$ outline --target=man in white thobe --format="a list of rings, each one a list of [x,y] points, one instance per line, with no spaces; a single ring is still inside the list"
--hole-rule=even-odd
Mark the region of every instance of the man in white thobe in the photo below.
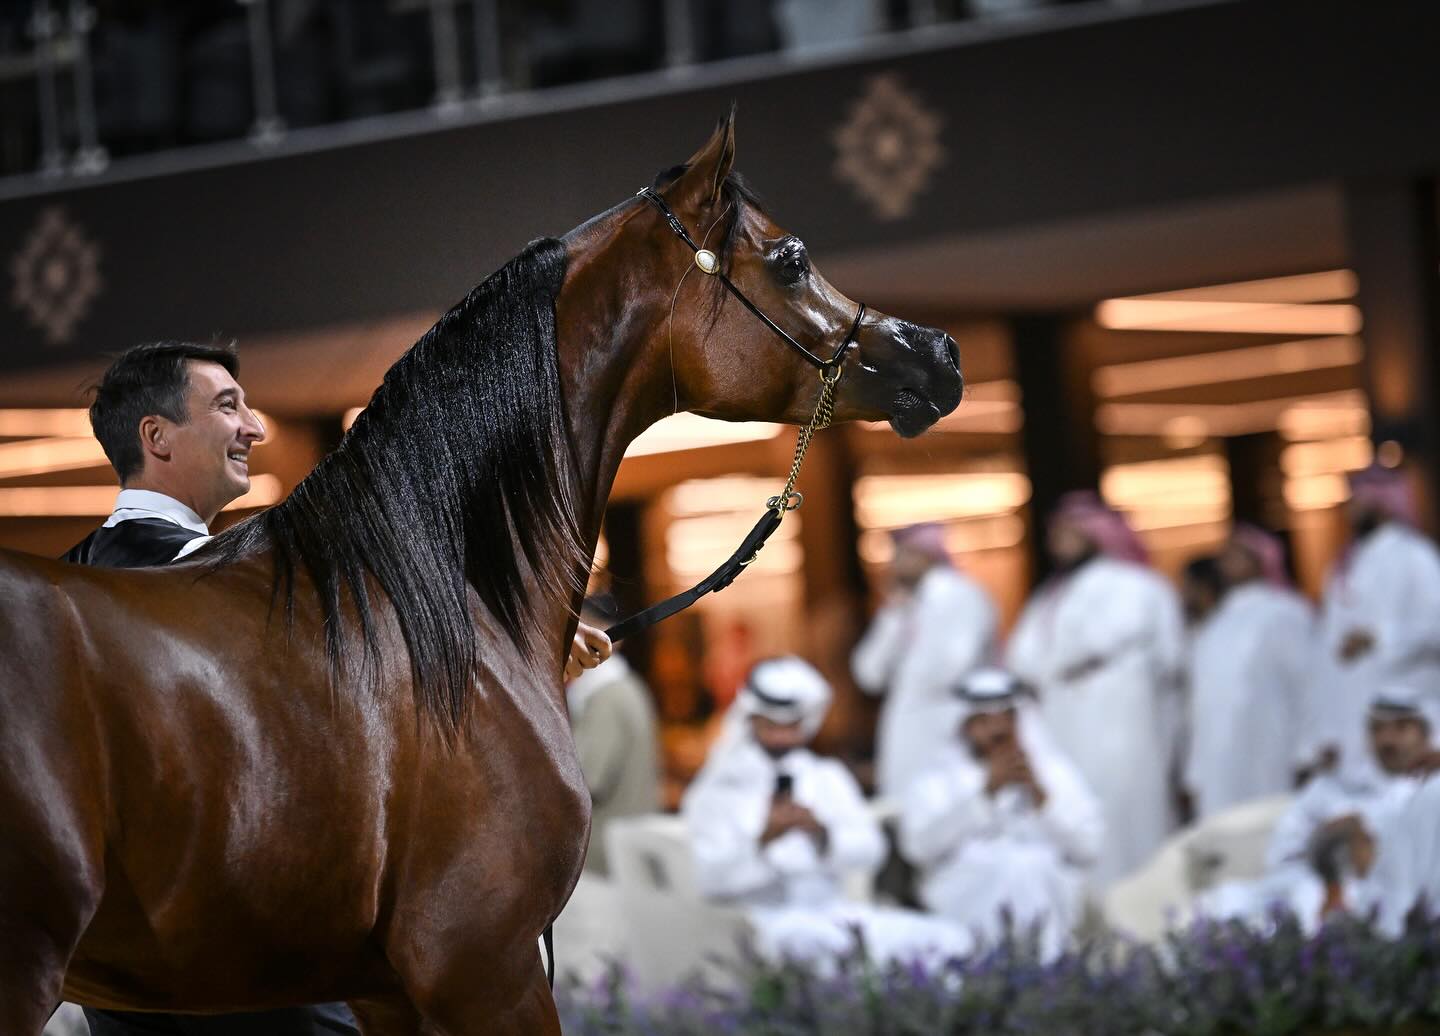
[[[1440,844],[1440,751],[1432,750],[1421,766],[1421,784],[1406,804],[1391,820],[1386,830],[1381,833],[1375,881],[1380,897],[1378,920],[1381,930],[1393,937],[1402,933],[1413,912],[1417,911],[1432,924],[1440,920]]]
[[[657,812],[661,805],[661,781],[656,713],[650,691],[621,654],[614,654],[594,668],[582,672],[566,685],[567,704],[581,770],[592,799],[591,831],[584,870],[602,876],[609,875],[605,831],[613,820]],[[588,597],[582,606],[581,619],[599,630],[614,624],[618,617],[613,598],[604,594]]]
[[[946,681],[988,662],[994,651],[997,626],[996,609],[985,590],[953,566],[945,545],[942,525],[922,524],[895,531],[890,594],[852,654],[852,673],[858,685],[869,694],[885,696],[876,732],[876,790],[883,797],[899,799],[908,783],[940,755],[949,739],[943,723],[948,705]]]
[[[920,898],[931,911],[960,925],[984,945],[994,945],[1010,927],[1021,936],[1035,932],[1046,960],[1059,956],[1082,913],[1085,873],[1098,857],[1105,830],[1100,807],[1073,765],[1051,744],[1035,711],[1013,674],[997,669],[980,669],[958,682],[954,690],[959,705],[950,743],[940,761],[908,787],[903,804],[900,827],[901,850],[921,871]]]
[[[875,872],[885,855],[885,840],[853,777],[840,762],[819,757],[806,748],[828,710],[832,690],[819,672],[798,657],[783,657],[760,662],[752,670],[734,705],[747,720],[739,736],[715,750],[683,798],[681,811],[690,833],[698,883],[705,896],[744,908],[755,932],[757,950],[769,960],[797,959],[824,964],[854,949],[857,926],[872,960],[939,960],[967,952],[970,943],[962,932],[945,923],[909,911],[875,908],[845,901],[841,881],[848,872]]]
[[[1199,820],[1249,800],[1290,791],[1300,762],[1298,733],[1305,716],[1305,698],[1313,652],[1314,620],[1308,604],[1290,587],[1280,539],[1254,526],[1237,524],[1218,561],[1228,589],[1216,610],[1195,629],[1188,660],[1188,714],[1189,749],[1183,778]]]
[[[1376,859],[1387,854],[1385,843],[1422,783],[1424,773],[1435,753],[1430,741],[1436,718],[1428,702],[1412,688],[1394,684],[1372,698],[1367,717],[1369,752],[1366,759],[1337,767],[1310,780],[1274,828],[1267,854],[1267,875],[1255,882],[1228,883],[1204,895],[1197,907],[1208,916],[1259,918],[1276,906],[1290,910],[1309,929],[1315,929],[1327,914],[1340,910],[1364,914],[1384,905],[1387,889]]]
[[[1056,747],[1074,764],[1101,804],[1108,834],[1090,879],[1101,888],[1143,864],[1174,826],[1170,776],[1176,762],[1180,718],[1179,686],[1184,654],[1184,630],[1179,599],[1172,587],[1144,564],[1144,550],[1122,517],[1092,493],[1073,493],[1064,498],[1048,529],[1048,545],[1057,572],[1037,589],[1024,610],[1008,645],[1008,668],[1040,693],[1040,711]]]
[[[1364,758],[1365,706],[1374,688],[1402,681],[1424,695],[1440,696],[1440,550],[1415,528],[1415,504],[1403,473],[1375,466],[1352,476],[1347,516],[1352,532],[1351,543],[1330,574],[1324,591],[1304,748],[1312,764],[1322,767]]]

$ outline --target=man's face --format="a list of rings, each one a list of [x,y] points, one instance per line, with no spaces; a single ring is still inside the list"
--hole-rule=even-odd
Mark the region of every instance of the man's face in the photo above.
[[[967,717],[962,724],[961,733],[975,758],[982,761],[1011,750],[1015,747],[1017,740],[1017,716],[1014,707],[991,713],[980,713]]]
[[[1391,717],[1375,715],[1369,718],[1369,734],[1372,751],[1376,760],[1386,773],[1396,775],[1408,773],[1419,764],[1428,748],[1429,735],[1428,726],[1421,718],[1409,716]]]
[[[808,738],[800,722],[782,723],[761,715],[756,715],[751,718],[752,730],[756,740],[765,752],[775,758],[781,757],[793,750],[804,746],[808,742]]]
[[[926,573],[935,563],[934,559],[925,552],[897,544],[891,564],[891,573],[896,584],[902,587],[911,588],[917,585]]]
[[[1230,586],[1238,586],[1251,581],[1260,575],[1259,561],[1248,549],[1231,539],[1226,545],[1218,557],[1218,565],[1225,583]]]
[[[184,487],[202,517],[207,518],[248,491],[250,482],[248,460],[251,447],[265,438],[265,428],[246,404],[243,390],[224,367],[211,361],[189,361],[186,409],[190,419],[184,424],[170,424],[167,430],[173,484]]]
[[[1060,518],[1051,523],[1047,536],[1047,546],[1053,561],[1062,566],[1070,565],[1081,559],[1092,549],[1089,538],[1071,520]]]

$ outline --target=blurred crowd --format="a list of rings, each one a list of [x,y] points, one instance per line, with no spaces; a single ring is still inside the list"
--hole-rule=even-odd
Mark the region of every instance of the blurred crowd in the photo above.
[[[888,595],[852,652],[852,675],[863,691],[883,698],[876,738],[873,799],[844,763],[810,747],[831,704],[832,688],[815,668],[796,656],[764,659],[744,673],[703,766],[679,805],[702,894],[745,911],[762,954],[824,962],[845,951],[858,931],[872,955],[909,959],[963,953],[1013,930],[1029,933],[1048,956],[1061,952],[1105,890],[1142,869],[1172,835],[1262,800],[1281,801],[1260,876],[1211,887],[1187,906],[1196,914],[1264,922],[1276,908],[1292,912],[1309,928],[1336,912],[1362,914],[1397,932],[1412,911],[1440,906],[1440,754],[1440,551],[1417,527],[1415,502],[1404,472],[1377,466],[1351,475],[1347,546],[1334,565],[1317,606],[1294,590],[1280,537],[1238,522],[1218,554],[1193,560],[1178,587],[1149,567],[1144,546],[1121,515],[1092,493],[1070,493],[1049,518],[1046,543],[1052,566],[1002,643],[995,604],[948,554],[940,526],[916,526],[895,532]],[[604,829],[616,817],[654,812],[659,805],[654,708],[644,686],[618,655],[569,685],[572,720],[596,806],[589,869],[604,874]],[[847,873],[879,875],[873,902],[857,903],[843,891]],[[593,600],[591,620],[603,625],[611,605]]]

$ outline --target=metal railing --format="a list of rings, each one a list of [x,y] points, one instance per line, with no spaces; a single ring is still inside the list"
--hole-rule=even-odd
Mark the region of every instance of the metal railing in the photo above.
[[[165,150],[201,142],[242,139],[261,149],[274,147],[293,126],[342,122],[365,115],[428,108],[448,118],[515,92],[644,70],[683,76],[701,62],[768,50],[797,50],[901,30],[924,32],[951,20],[1031,15],[1067,0],[838,0],[641,0],[527,4],[508,0],[220,0],[188,5],[180,0],[150,5],[157,11],[141,26],[98,18],[89,0],[34,0],[27,20],[8,26],[9,51],[0,39],[0,97],[5,141],[29,144],[0,148],[0,175],[91,176],[105,169],[112,157]],[[179,70],[168,83],[141,93],[154,98],[229,97],[226,113],[208,122],[206,112],[181,112],[184,101],[170,99],[170,123],[139,133],[117,113],[116,82],[130,86],[152,75],[151,65]],[[15,92],[34,94],[29,120]],[[544,13],[559,7],[568,7],[571,22]],[[1092,4],[1133,4],[1137,0],[1087,0]],[[154,43],[152,54],[134,41]]]

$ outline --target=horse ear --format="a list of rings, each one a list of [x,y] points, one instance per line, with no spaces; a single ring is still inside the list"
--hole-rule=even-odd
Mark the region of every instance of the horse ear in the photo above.
[[[688,160],[686,171],[681,178],[683,201],[699,208],[708,208],[718,201],[725,181],[731,170],[735,154],[735,108],[733,104],[730,111],[717,125],[707,143]]]

